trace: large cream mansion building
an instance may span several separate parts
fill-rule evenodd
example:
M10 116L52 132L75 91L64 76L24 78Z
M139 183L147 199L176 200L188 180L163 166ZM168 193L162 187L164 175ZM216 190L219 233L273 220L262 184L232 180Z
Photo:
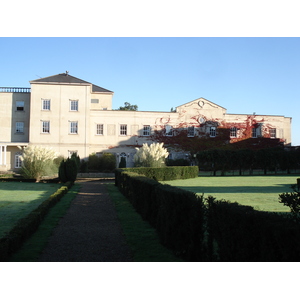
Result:
M124 156L127 161L127 166L133 166L133 156L136 151L136 147L146 143L152 143L151 136L155 130L163 130L165 135L170 137L175 133L174 129L179 127L187 129L187 136L191 138L205 134L212 138L216 137L218 125L223 124L230 124L230 137L234 140L242 136L246 123L251 126L251 137L265 136L271 138L279 138L286 145L291 144L291 118L282 116L233 114L228 114L225 108L203 98L197 99L177 107L171 112L130 111L112 110L112 102L113 92L70 75L66 72L61 74L30 81L30 88L0 88L0 171L16 170L21 167L21 148L30 145L36 145L46 147L51 147L61 155L68 158L73 152L77 152L81 159L86 159L92 153L98 153L109 152L115 154L117 162Z

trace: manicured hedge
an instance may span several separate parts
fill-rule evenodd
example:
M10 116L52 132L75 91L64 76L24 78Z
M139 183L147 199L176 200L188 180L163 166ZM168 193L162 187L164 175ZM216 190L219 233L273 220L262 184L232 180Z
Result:
M161 183L145 176L119 169L116 173L116 184L121 192L126 196L138 212L157 230L162 244L187 261L206 261L251 262L255 261L259 262L300 261L300 222L295 220L290 213L276 213L257 211L250 207L222 200L218 201L210 195L204 199L190 192Z
M36 182L36 179L26 179L22 177L18 178L6 177L8 178L2 177L1 176L0 181L7 182Z
M164 181L180 179L185 179L198 177L199 170L198 166L175 166L173 167L154 168L148 167L129 168L123 169L119 169L119 170L137 173L137 174L144 175L149 178L151 178L157 181Z
M217 251L217 260L230 262L235 261L239 262L244 261L248 262L252 261L265 262L300 261L300 224L293 219L290 214L284 214L256 211L252 207L240 205L236 203L231 203L227 201L215 201L212 197L209 206L209 232L210 238L216 242L217 246L214 250Z
M151 224L157 230L162 244L174 251L174 253L188 261L198 261L205 260L204 255L205 252L203 247L204 229L203 223L204 217L204 206L202 198L191 192L167 185L162 184L153 179L138 174L125 171L116 172L116 183L119 189L129 200L141 216Z
M248 149L248 147L240 149L214 149L204 150L197 153L197 158L200 170L213 171L215 176L217 171L220 171L223 176L227 171L238 170L240 175L242 175L244 170L249 170L250 174L252 173L254 169L262 169L266 175L270 171L275 173L279 170L286 171L289 175L292 170L299 170L300 166L300 149L292 148L288 150L281 146L278 146L274 148ZM261 142L268 141L268 139L258 138L257 140L257 145ZM236 144L235 142L230 145Z
M204 239L204 210L203 197L200 197L193 193L182 189L167 185L159 185L155 190L156 195L155 196L156 201L159 205L157 211L157 221L156 228L159 234L161 240L166 247L173 250L175 254L180 256L189 261L201 261L206 260L205 256Z
M21 247L25 240L29 238L36 230L40 224L51 207L53 207L68 191L72 186L74 182L68 182L60 188L46 200L42 203L26 217L20 220L6 236L0 239L0 261L7 261L11 255L13 253Z
M0 177L0 181L5 182L36 182L36 179L26 179L22 177ZM52 178L50 179L43 179L39 180L39 182L48 183L59 183L59 178Z

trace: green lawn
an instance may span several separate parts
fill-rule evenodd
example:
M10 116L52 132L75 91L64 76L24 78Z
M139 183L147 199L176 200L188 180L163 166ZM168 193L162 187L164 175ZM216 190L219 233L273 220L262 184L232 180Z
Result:
M40 204L45 200L58 189L62 185L53 183L53 184L21 182L0 182L0 238L4 236L17 222L20 219L25 217Z
M233 202L237 202L244 205L248 205L253 207L257 210L277 212L290 212L289 208L280 203L278 195L285 192L292 192L291 185L296 183L296 179L300 177L296 175L280 175L274 176L223 176L199 177L191 179L170 181L165 181L164 183L175 186L200 194L204 193L204 196L212 195L218 200L224 199Z

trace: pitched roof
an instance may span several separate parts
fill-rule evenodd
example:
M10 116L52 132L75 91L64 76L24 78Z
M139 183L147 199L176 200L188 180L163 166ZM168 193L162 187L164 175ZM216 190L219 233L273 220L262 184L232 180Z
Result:
M69 75L68 72L64 73L42 78L35 80L29 82L32 83L52 83L73 84L92 85L92 92L98 92L109 93L113 93L112 91L105 89L96 85L92 84L91 83L78 78L70 75Z
M92 84L92 92L100 92L113 93L112 91L105 89L96 85Z

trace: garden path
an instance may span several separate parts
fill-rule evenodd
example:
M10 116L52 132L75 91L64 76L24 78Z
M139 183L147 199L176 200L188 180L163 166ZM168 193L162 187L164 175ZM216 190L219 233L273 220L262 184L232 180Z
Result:
M83 178L78 182L83 185L80 190L72 202L67 212L55 229L38 261L43 262L125 262L132 261L132 258L129 247L126 243L125 238L112 201L110 198L105 186L105 181L93 178L84 180Z

